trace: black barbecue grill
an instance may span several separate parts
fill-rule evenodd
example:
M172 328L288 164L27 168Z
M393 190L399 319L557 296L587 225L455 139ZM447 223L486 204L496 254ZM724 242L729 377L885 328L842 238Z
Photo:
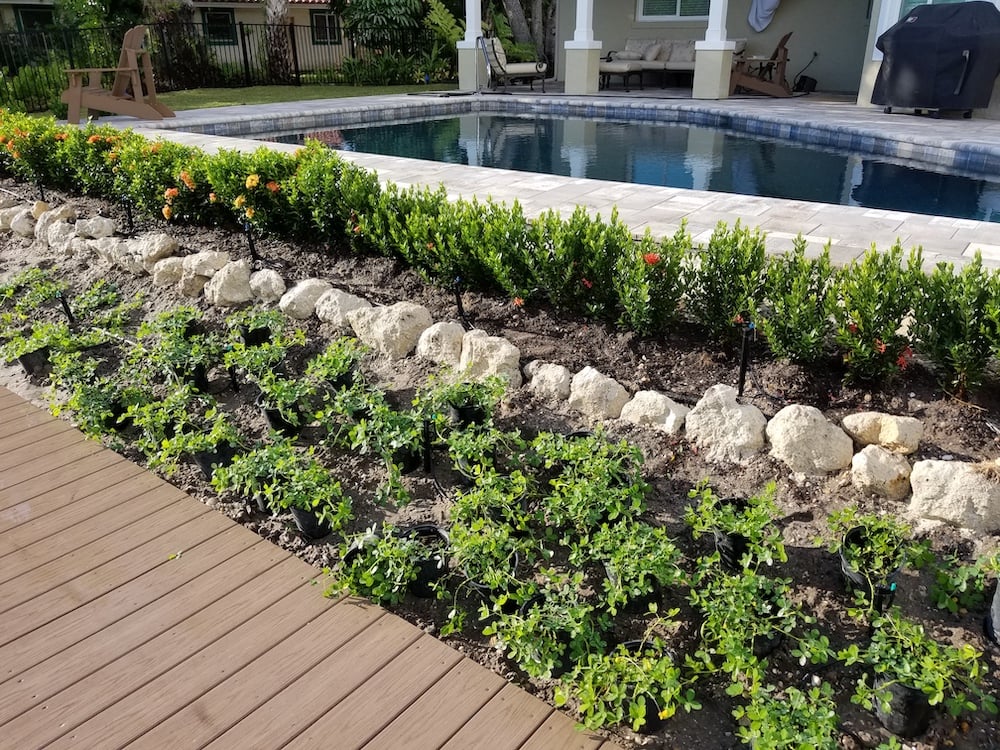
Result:
M943 110L960 110L969 118L973 109L988 107L996 78L1000 72L1000 12L991 2L973 1L916 7L878 38L876 46L884 55L871 100L873 104L883 105L887 114L895 107L915 109L919 115L925 109L935 114Z

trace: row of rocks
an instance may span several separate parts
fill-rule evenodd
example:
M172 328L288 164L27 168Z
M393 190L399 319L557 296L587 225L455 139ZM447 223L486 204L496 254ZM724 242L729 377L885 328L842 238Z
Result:
M574 374L562 365L532 360L522 369L529 389L541 399L565 403L591 421L621 420L685 436L711 461L744 462L765 450L799 476L823 476L850 470L851 481L859 491L893 500L910 498L909 511L914 519L943 522L978 534L1000 528L1000 460L983 465L951 461L923 460L911 464L907 457L918 449L924 426L917 419L873 412L850 414L836 425L814 407L796 404L784 407L768 421L757 407L739 402L735 388L721 384L711 387L692 409L654 391L640 391L632 395L618 382L589 366ZM340 331L350 332L375 351L391 359L401 359L413 353L474 378L500 374L515 388L522 386L521 352L510 341L451 322L434 322L428 309L406 301L380 307L316 278L299 281L289 289L281 275L271 269L252 271L249 261L210 251L181 256L178 242L162 232L129 239L116 238L114 221L100 217L78 221L72 205L50 209L43 205L0 207L0 227L34 240L67 257L92 254L135 275L151 274L154 286L175 286L184 296L205 296L206 303L225 308L252 302L275 304L292 319L303 320L314 317Z

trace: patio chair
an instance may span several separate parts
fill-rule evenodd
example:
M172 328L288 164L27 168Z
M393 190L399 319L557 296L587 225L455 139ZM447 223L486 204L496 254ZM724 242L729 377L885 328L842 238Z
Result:
M786 69L788 61L787 43L793 32L789 32L781 38L771 57L753 56L745 56L735 59L730 84L730 96L740 89L750 92L756 92L775 97L792 97L792 91L786 77Z
M545 79L547 71L547 62L540 61L509 63L502 45L499 39L494 37L477 37L485 59L488 77L487 85L491 89L495 89L517 81L527 81L532 91L534 80L540 80L543 94L545 90Z
M69 86L61 95L60 99L68 105L68 123L78 123L82 111L87 117L90 110L156 120L174 116L174 112L158 101L156 97L150 53L146 46L147 32L146 26L140 25L132 28L125 34L117 67L111 68L94 68L68 69ZM102 78L105 73L115 73L111 89L102 88Z

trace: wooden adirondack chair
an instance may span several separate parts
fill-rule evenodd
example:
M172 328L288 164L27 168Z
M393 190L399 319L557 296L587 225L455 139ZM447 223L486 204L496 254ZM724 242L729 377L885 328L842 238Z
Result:
M791 97L792 91L786 77L786 69L788 61L787 43L792 34L790 31L781 38L776 48L770 57L740 57L735 59L730 84L730 95L735 94L738 88L777 97Z
M68 123L79 123L81 111L89 117L89 110L125 115L145 119L160 119L174 116L174 112L157 100L149 51L146 47L147 26L139 25L132 28L125 34L117 68L96 68L68 69L69 86L59 98L68 105ZM105 73L115 73L111 89L102 88L102 78Z

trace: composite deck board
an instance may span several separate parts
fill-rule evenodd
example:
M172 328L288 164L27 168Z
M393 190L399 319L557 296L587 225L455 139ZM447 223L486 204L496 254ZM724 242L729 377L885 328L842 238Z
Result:
M15 483L8 483L9 476L0 472L0 519L4 514L3 509L23 504L61 487L81 481L96 474L118 470L122 467L128 467L130 474L137 476L145 473L140 467L125 460L110 451L105 450L85 455L69 462L52 467L50 471L41 476Z
M396 750L402 747L436 748L442 746L506 684L502 678L468 659L462 659L441 679L426 691L387 726L363 746L367 750Z
M460 653L430 636L425 634L335 706L286 746L288 750L309 750L322 745L326 739L336 736L338 748L345 750L355 750L362 747L425 692L433 687L463 657Z
M307 673L272 698L206 747L216 750L249 747L276 748L283 747L342 699L363 684L370 675L422 636L422 631L398 618L389 616L381 618ZM375 709L369 706L368 713Z
M290 558L260 578L263 582L273 571L277 580L271 586L275 593L290 585L295 587L290 593L258 611L262 603L268 602L261 587L251 587L244 605L228 605L211 617L204 617L178 642L168 644L166 653L180 654L200 646L188 659L150 681L143 671L126 666L125 679L133 674L147 681L140 687L122 691L118 686L124 675L119 668L112 668L107 675L120 699L50 745L51 749L107 746L118 747L131 741L170 716L173 706L191 702L307 624L332 604L316 594L315 588L299 578L302 569L298 561ZM90 688L73 693L89 712L93 710ZM158 670L162 665L164 649L157 644L148 654ZM244 620L238 624L228 621L232 609L239 609Z
M605 738L593 733L578 730L575 734L566 734L565 729L565 721L566 717L558 713L552 713L519 750L596 750L606 746Z
M244 549L214 569L196 578L173 592L171 596L163 597L61 650L49 658L11 677L8 681L0 684L0 724L33 707L98 670L175 627L204 608L218 597L226 595L247 584L253 585L254 579L286 559L275 546L262 542Z
M242 528L234 526L194 547L190 547L167 565L159 566L96 599L36 628L22 637L0 647L0 674L5 678L19 674L52 656L56 656L89 636L162 599L169 605L175 593L183 599L189 594L184 586L224 569L231 559L261 540ZM225 581L200 604L204 606L232 590ZM4 696L0 692L0 706Z
M127 746L131 750L158 750L165 747L200 747L210 742L242 720L261 705L307 672L381 617L388 616L385 610L362 600L350 599L341 602L230 677L178 711Z
M0 387L0 747L90 747L339 748L539 748L588 750L602 746L600 739L576 732L570 719L403 620L370 603L352 598L324 599L317 570L200 503L38 408Z
M488 748L492 750L517 750L555 710L512 684L507 684L473 717L441 747L450 750L467 750L471 748Z
M4 532L0 532L0 583L13 578L29 567L35 567L80 549L99 539L116 534L121 529L125 534L130 525L178 500L172 493L146 492L138 498L133 498L124 493L97 491L91 503L75 502ZM3 559L16 551L20 552L15 559Z
M47 563L31 568L15 578L0 584L0 614L61 585L71 584L74 580L172 531L190 519L190 508L182 497L178 496L173 488L161 486L149 491L149 495L172 499L171 503L145 518L135 521L119 533L100 538L78 549L56 558ZM134 499L134 503L142 503L145 494Z

